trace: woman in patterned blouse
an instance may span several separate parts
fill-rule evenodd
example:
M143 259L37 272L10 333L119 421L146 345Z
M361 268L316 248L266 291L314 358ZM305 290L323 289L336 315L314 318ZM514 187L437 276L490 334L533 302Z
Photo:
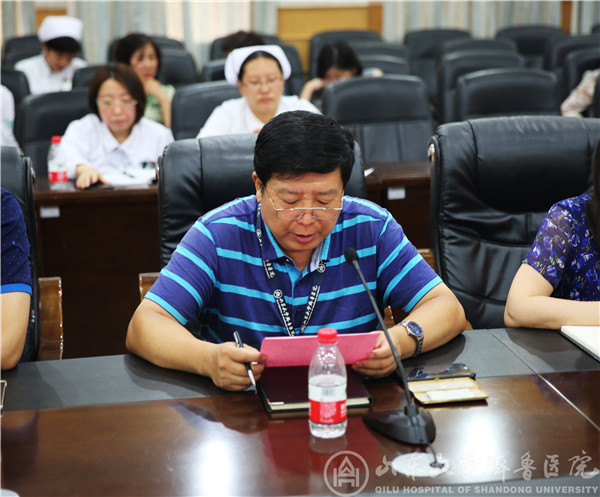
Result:
M541 225L534 242L513 281L508 295L504 318L508 327L529 327L549 329L560 329L562 325L600 325L600 141L593 155L592 174L593 188L591 192L561 201L552 206Z

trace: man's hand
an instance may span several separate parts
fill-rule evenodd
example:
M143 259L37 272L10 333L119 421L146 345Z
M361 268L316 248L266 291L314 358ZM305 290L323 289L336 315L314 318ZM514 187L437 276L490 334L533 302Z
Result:
M371 377L381 377L386 376L395 370L397 366L391 349L382 331L375 331L379 336L373 349L369 354L367 358L353 364L353 369L359 373ZM396 349L400 356L399 348L399 344L396 344ZM394 340L394 334L389 333L393 342Z
M250 363L256 380L260 378L266 362L266 356L263 355L256 349L246 345L243 349L238 347L234 342L227 342L216 345L213 349L210 360L210 375L215 385L227 390L238 391L244 390L252 384L245 367L244 363Z

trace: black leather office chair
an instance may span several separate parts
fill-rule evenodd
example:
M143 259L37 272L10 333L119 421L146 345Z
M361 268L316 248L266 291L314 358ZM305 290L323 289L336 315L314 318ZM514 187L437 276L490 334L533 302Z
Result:
M381 41L348 40L348 43L359 58L364 55L379 55L397 57L408 60L409 56L407 47L406 47L400 43Z
M338 30L334 31L327 31L315 34L310 38L309 53L309 80L317 76L317 65L318 57L322 48L328 44L340 41L344 41L350 44L353 41L382 41L378 32L367 30Z
M523 67L525 63L525 58L513 51L497 51L486 50L482 51L461 51L448 53L441 57L438 64L437 78L438 96L438 119L440 123L456 121L455 101L454 103L457 79L464 74L480 70L502 67Z
M455 29L421 29L407 32L404 39L404 44L407 48L409 52L409 63L411 74L418 76L424 81L427 89L429 99L435 103L437 100L437 83L436 74L437 62L440 46L445 42L456 39L468 39L472 38L471 34L467 31Z
M47 177L47 153L50 145L51 137L57 135L62 136L70 122L80 118L90 112L88 106L88 89L75 89L71 91L30 95L23 100L17 108L15 122L15 137L26 155L32 159L34 170L39 177Z
M3 56L17 52L26 52L31 56L39 54L42 50L42 46L37 35L29 35L9 38L4 43Z
M566 56L564 64L564 76L567 90L570 92L581 82L584 72L600 68L600 44L598 48L586 48L573 51Z
M546 44L544 56L544 69L552 71L557 75L561 100L563 100L568 96L569 90L566 83L565 68L565 61L568 54L576 50L587 48L597 50L600 54L600 35L596 34L595 35L575 36L571 36L561 39L552 39Z
M429 143L433 156L430 204L430 239L438 272L444 281L460 300L474 329L504 327L503 317L505 302L512 279L529 249L546 212L557 201L584 193L590 185L591 160L594 148L600 137L600 120L569 118L558 116L516 117L480 119L441 125Z
M459 77L457 82L455 100L456 117L458 121L482 117L521 115L560 115L560 100L558 94L557 80L556 75L551 72L532 68L499 68L470 73Z
M426 160L427 156L427 143L433 132L433 122L428 104L425 86L422 80L414 76L384 76L375 78L358 77L328 85L323 92L323 113L329 115L352 132L360 145L365 163Z
M366 54L357 55L362 65L364 70L376 68L381 70L384 74L391 75L409 75L410 72L408 62L406 59L398 57L386 55Z
M83 67L76 70L73 75L72 84L72 89L81 88L89 88L92 79L94 75L95 75L99 68L103 67L103 65L88 65L90 66Z
M216 59L208 61L204 64L198 77L199 82L221 81L225 80L224 70L225 68L225 59Z
M220 37L213 40L211 43L209 51L209 56L210 60L222 59L226 58L226 54L223 50L222 46L224 37ZM265 44L270 44L281 45L282 43L278 36L274 35L259 33L263 40Z
M240 96L239 88L235 85L231 85L226 81L214 81L193 84L178 89L175 94L172 103L172 131L176 140L188 138L196 137L198 133L214 109L224 101L235 98Z
M304 74L298 50L293 45L281 44L281 46L291 66L291 72L290 76L285 83L285 91L287 95L299 95L304 85Z
M517 47L515 42L511 40L493 39L483 39L459 38L446 41L441 44L438 51L438 59L448 54L456 52L479 51L488 51L517 52Z
M14 69L14 66L20 61L31 57L37 55L37 53L32 53L25 51L20 51L18 52L12 52L7 54L2 57L2 62L1 67L8 69Z
M16 107L24 98L30 94L30 90L27 77L23 72L12 69L2 68L0 76L1 83L10 90L13 96Z
M38 269L37 236L37 222L33 188L35 183L30 159L24 155L17 147L1 147L1 181L2 187L10 191L17 199L23 212L30 248L29 261L31 270L32 288L30 315L26 341L22 359L26 361L60 359L63 351L62 311L62 296L61 281L59 277L50 277L40 278Z
M160 242L160 260L163 267L167 264L173 251L186 232L201 215L233 199L254 194L255 188L252 180L254 147L257 135L229 135L199 139L179 140L166 147L159 160L158 169L159 238ZM365 198L367 193L359 146L355 152L355 162L351 177L345 189L345 194Z
M595 34L600 33L600 23L596 23L598 24L594 24L591 29L591 34Z
M540 68L544 68L544 52L546 43L551 39L555 38L559 39L568 37L567 33L560 26L544 25L531 25L511 26L500 29L496 35L496 39L506 40L510 40L515 42L517 46L517 51L526 57L526 67Z
M197 82L197 68L193 56L188 52L182 49L161 49L161 68L157 78L164 84L169 84L178 87L192 84Z

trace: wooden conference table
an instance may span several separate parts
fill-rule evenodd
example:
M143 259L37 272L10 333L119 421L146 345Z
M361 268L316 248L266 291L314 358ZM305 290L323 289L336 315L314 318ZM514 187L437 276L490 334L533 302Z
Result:
M429 407L438 431L433 445L451 464L451 471L436 478L404 476L392 470L390 463L396 456L425 450L391 440L368 429L360 417L367 409L350 410L346 436L331 442L310 439L306 413L267 415L259 398L252 392L226 393L205 378L158 368L133 355L111 356L22 364L3 375L8 384L2 421L2 488L11 489L23 497L31 495L141 496L156 495L358 495L417 495L501 493L505 495L597 495L600 478L593 468L600 468L600 364L556 332L519 329L470 330L438 350L404 362L406 370L425 365L446 365L461 361L477 372L477 380L490 396L484 401ZM367 382L375 410L405 406L404 392L388 378ZM356 470L355 478L338 479L345 455Z

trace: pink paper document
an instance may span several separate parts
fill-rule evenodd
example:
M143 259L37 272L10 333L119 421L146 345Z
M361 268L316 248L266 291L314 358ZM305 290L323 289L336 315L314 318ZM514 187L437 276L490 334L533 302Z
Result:
M318 345L318 339L316 335L310 336L282 337L268 337L263 339L260 352L267 356L267 367L292 366L308 366ZM346 364L351 364L366 357L372 350L380 334L374 333L339 334L337 344Z

